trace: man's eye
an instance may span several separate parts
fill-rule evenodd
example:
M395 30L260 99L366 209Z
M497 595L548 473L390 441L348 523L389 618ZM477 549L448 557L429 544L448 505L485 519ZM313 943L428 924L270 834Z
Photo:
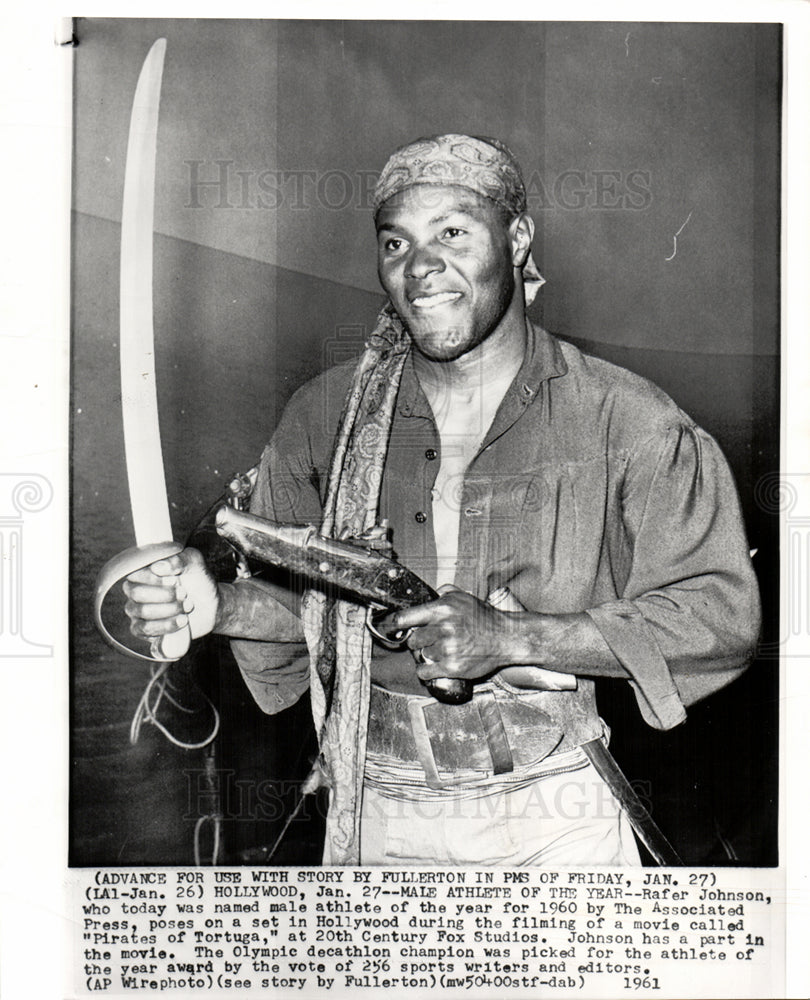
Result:
M444 236L447 238L453 239L465 234L465 230L458 227L447 227L444 232Z
M399 252L403 248L404 242L401 238L388 238L383 242L383 247L386 252L393 253Z

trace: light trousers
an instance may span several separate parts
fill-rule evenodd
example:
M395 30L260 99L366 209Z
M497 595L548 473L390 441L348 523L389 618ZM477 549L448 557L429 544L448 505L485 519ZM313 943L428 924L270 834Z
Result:
M365 782L361 820L360 863L364 865L395 866L437 865L574 866L640 865L640 858L630 823L598 772L589 763L574 770L544 776L527 784L511 787L482 788L473 795L415 796L412 789L403 797L383 793ZM327 843L323 862L329 865L329 847Z

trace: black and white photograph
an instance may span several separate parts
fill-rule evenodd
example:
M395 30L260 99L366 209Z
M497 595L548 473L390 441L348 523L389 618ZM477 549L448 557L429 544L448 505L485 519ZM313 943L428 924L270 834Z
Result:
M772 24L528 23L78 20L76 24L72 348L72 723L71 862L75 864L320 864L331 795L327 859L343 864L654 864L648 844L690 865L772 866L777 864L778 424L781 28ZM167 669L129 658L104 644L89 609L101 564L136 543L179 541L193 550L131 561L127 596L112 583L102 609L121 642L150 657L150 642L189 621L191 650ZM369 552L394 560L430 589L385 616L384 594L362 597ZM229 506L282 525L307 525L354 548L318 577L333 549L290 533L257 539L261 525L218 508ZM140 68L151 51L152 92L140 100L156 131L156 154L129 123ZM154 302L154 374L143 374L151 347L133 315L149 294ZM156 384L161 433L150 440L137 385ZM147 175L152 155L154 219L144 206L151 192L123 192ZM367 607L389 627L379 641L367 630ZM153 273L139 261L154 228Z
M64 789L65 997L157 990L179 996L405 994L440 997L786 996L785 927L789 906L786 801L790 644L809 631L806 490L786 414L790 368L785 243L800 223L786 197L788 23L779 17L739 20L563 20L445 18L430 18L66 17L54 40L70 58L63 145L71 160L65 272L66 480L63 491L43 474L13 483L0 637L21 658L51 655L26 617L33 571L22 564L21 519L65 498Z

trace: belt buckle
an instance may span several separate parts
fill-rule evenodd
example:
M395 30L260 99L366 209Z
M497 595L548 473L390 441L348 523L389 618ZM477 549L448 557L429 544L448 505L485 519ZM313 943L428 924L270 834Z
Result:
M496 700L492 691L477 691L473 703L477 709L492 762L492 775L507 773L513 771L514 763L502 717ZM424 710L433 704L433 699L421 699L408 699L408 713L418 758L425 774L426 783L431 789L439 790L469 783L469 778L444 778L439 774Z

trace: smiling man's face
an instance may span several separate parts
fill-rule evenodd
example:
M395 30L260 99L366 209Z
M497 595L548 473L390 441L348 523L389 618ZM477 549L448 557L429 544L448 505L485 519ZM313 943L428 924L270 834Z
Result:
M520 250L514 233L516 223L507 224L495 203L464 187L417 185L397 193L382 205L377 215L378 273L381 283L419 351L431 361L453 361L478 346L498 328L515 299L515 256Z

